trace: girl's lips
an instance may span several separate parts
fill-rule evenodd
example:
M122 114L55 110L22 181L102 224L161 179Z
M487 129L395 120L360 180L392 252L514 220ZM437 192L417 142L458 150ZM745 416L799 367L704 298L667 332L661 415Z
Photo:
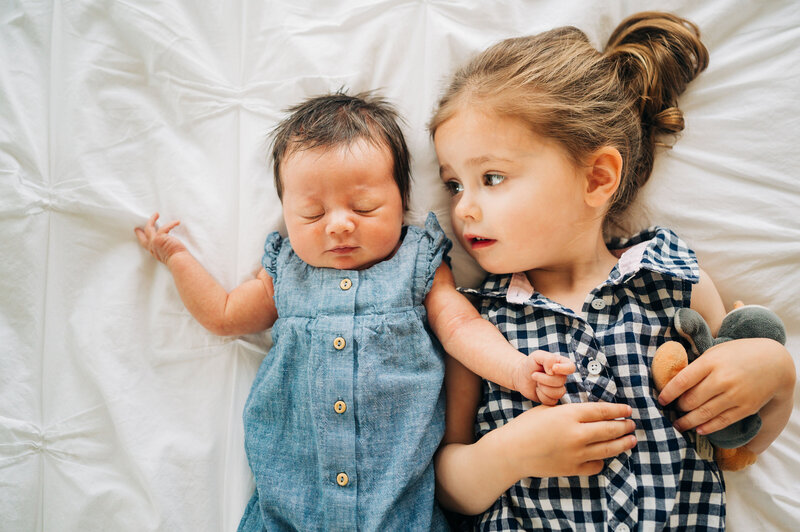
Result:
M463 235L469 244L472 249L477 249L487 247L493 245L497 240L493 239L484 238L472 235Z

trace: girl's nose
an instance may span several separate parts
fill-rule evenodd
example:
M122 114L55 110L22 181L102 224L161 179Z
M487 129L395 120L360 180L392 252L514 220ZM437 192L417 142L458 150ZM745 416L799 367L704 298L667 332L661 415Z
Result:
M326 229L328 234L333 235L353 232L355 228L355 222L351 213L343 210L337 210L329 214Z
M464 220L481 221L482 215L479 205L473 196L464 192L458 199L453 209L454 215L458 218Z

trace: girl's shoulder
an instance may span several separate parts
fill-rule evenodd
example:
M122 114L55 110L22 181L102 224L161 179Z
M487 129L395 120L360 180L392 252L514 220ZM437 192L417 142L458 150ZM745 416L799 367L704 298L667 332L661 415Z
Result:
M645 269L685 279L694 283L699 280L699 267L695 252L675 232L668 228L657 226L652 226L626 238L614 238L607 243L608 249L620 256L618 266L621 274L639 269Z

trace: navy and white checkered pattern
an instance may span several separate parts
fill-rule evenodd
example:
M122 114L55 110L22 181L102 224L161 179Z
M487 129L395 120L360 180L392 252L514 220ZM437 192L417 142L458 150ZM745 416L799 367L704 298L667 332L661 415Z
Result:
M634 449L608 460L602 474L589 477L526 478L511 487L478 519L479 530L636 530L675 529L711 530L724 529L725 514L723 477L714 463L701 459L687 440L671 426L675 415L659 406L649 372L656 347L669 340L680 340L671 325L675 310L690 305L691 285L699 280L699 272L695 255L672 231L654 227L626 241L612 242L611 249L629 248L605 282L590 293L579 315L534 292L530 299L521 304L509 303L506 297L511 275L489 275L481 290L463 290L481 296L481 314L497 326L514 346L526 354L539 349L571 356L578 370L568 377L563 403L595 401L625 402L632 406L638 444ZM535 405L530 399L485 380L476 426L478 438ZM587 367L594 360L603 366L599 374L593 375Z

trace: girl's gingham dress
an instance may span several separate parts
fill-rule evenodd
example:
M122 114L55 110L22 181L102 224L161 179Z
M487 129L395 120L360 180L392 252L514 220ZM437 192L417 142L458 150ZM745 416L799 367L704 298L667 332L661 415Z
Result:
M361 271L309 267L293 252L290 242L274 233L267 238L263 265L274 281L274 298L279 317L272 329L273 346L260 367L244 409L245 448L257 488L239 525L239 531L312 530L337 531L446 530L445 518L434 502L434 475L432 458L444 432L443 353L439 344L429 333L424 302L435 273L451 245L431 213L424 228L404 227L401 245L392 257Z
M670 230L654 227L626 241L612 242L610 249L627 248L605 282L592 291L578 314L536 293L524 274L488 276L480 290L463 290L479 296L481 314L497 326L514 346L525 353L540 349L571 357L578 370L568 377L563 403L598 401L626 403L632 406L638 443L634 449L607 461L600 475L585 477L526 478L511 487L476 521L480 530L606 530L622 532L633 530L720 530L725 525L724 486L722 475L714 463L700 457L689 440L673 428L674 413L660 406L650 376L651 361L657 347L668 340L681 340L671 326L676 309L689 306L692 286L700 278L695 254ZM476 426L478 438L536 405L531 400L485 380Z

